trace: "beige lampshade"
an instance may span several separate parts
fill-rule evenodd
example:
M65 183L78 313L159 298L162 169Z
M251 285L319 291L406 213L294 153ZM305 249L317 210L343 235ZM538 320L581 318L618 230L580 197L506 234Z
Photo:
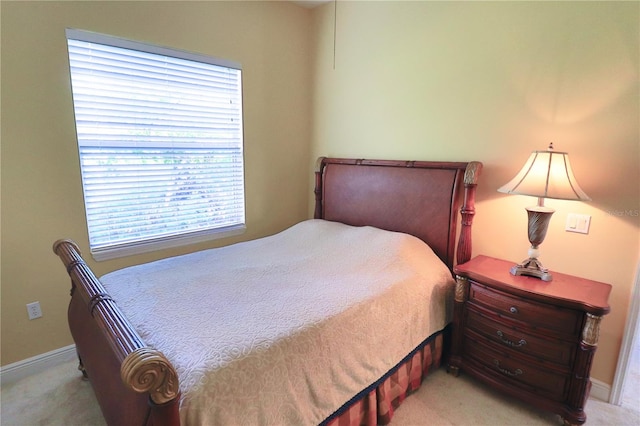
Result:
M553 151L552 143L547 151L534 151L518 174L510 181L498 189L499 192L511 194L525 195L543 198L590 201L591 200L579 186L573 174L569 160L568 153Z

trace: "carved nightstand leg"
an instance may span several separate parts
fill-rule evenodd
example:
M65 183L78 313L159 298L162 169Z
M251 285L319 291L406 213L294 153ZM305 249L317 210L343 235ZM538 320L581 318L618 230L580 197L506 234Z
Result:
M590 371L599 338L599 334L600 324L602 317L590 313L586 313L586 319L582 331L581 341L577 352L575 361L571 388L567 400L569 406L573 411L571 419L563 418L564 426L573 425L581 425L587 420L583 410L591 388Z
M456 280L454 302L454 310L453 327L452 340L451 355L447 369L447 372L455 377L459 376L462 362L463 328L464 306L468 298L469 290L469 280L465 277L457 275Z
M579 426L578 424L570 422L568 419L564 418L563 419L563 426Z
M460 373L459 367L450 365L448 365L447 368L447 373L453 375L454 377L458 377Z

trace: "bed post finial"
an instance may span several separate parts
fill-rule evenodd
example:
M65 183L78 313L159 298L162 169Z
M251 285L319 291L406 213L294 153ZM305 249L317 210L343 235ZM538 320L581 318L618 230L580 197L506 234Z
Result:
M470 260L472 252L472 234L471 230L475 211L475 197L477 181L482 170L483 163L474 161L468 163L464 175L464 197L463 204L460 211L462 216L461 221L462 226L457 249L457 263L461 264Z
M316 162L315 175L315 187L314 191L315 197L315 202L314 219L322 219L322 175L324 167L324 161L326 157L319 157Z

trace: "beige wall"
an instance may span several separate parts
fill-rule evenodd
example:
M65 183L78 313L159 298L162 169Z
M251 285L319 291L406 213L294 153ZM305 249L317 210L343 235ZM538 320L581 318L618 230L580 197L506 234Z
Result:
M525 205L535 205L535 198L499 194L495 190L514 176L533 149L544 149L553 140L557 150L569 152L576 177L593 202L588 203L548 200L546 204L556 209L542 251L542 263L552 269L610 283L614 287L610 298L611 314L604 318L592 377L612 384L640 247L640 172L638 56L639 52L639 2L338 2L335 21L333 3L314 11L315 56L312 155L423 160L480 160L486 165L480 183L474 231L474 252L519 261L526 257L527 246ZM566 217L569 212L592 215L590 235L564 232Z
M243 65L245 135L247 232L236 240L253 238L273 233L307 217L307 185L310 126L310 11L288 3L237 2L2 2L1 16L2 56L2 142L2 254L1 275L2 365L72 344L66 322L69 282L63 267L50 248L58 238L73 238L88 252L74 125L65 35L65 27L84 29L233 60ZM113 261L90 264L99 275L126 265L206 247L202 245ZM44 317L28 321L25 304L40 300ZM216 244L225 244L235 240L225 239Z
M311 168L318 155L427 160L480 160L486 164L479 191L474 233L474 252L520 261L527 254L525 207L535 200L499 194L495 189L512 177L533 149L544 149L552 139L558 150L569 151L578 181L594 202L586 203L549 200L546 204L556 209L541 257L549 268L613 284L610 315L604 319L592 376L607 383L612 382L640 247L639 217L625 212L640 210L638 63L639 4L610 2L338 2L335 22L333 3L309 11L287 3L215 2L2 2L2 365L71 344L65 321L69 282L49 247L56 238L71 237L86 251L86 238L63 28L75 27L231 59L244 66L245 140L248 232L240 238L218 244L270 234L310 215ZM200 246L90 265L100 274L123 266L205 247ZM589 214L593 217L590 235L565 233L564 224L569 212ZM40 300L45 317L28 322L25 303Z

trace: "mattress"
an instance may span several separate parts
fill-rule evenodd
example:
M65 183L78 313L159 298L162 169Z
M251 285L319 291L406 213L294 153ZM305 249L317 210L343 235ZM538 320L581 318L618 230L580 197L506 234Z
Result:
M429 336L444 328L451 318L454 283L450 272L427 245L415 237L368 227L357 227L321 220L309 220L269 237L126 268L103 276L101 281L144 341L164 353L177 370L181 389L180 414L182 424L253 424L302 425L319 423L386 373Z

